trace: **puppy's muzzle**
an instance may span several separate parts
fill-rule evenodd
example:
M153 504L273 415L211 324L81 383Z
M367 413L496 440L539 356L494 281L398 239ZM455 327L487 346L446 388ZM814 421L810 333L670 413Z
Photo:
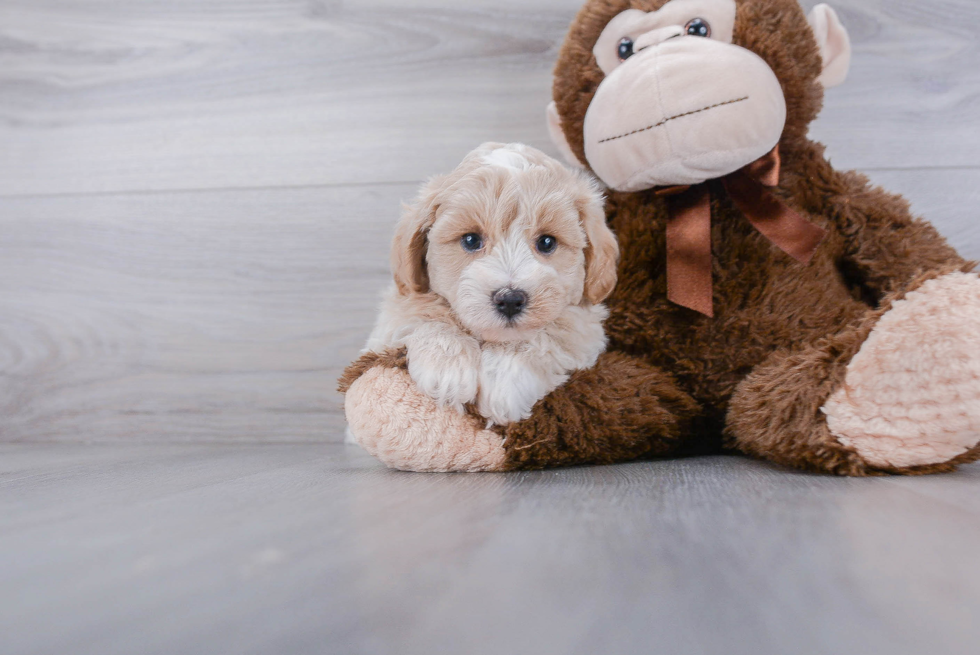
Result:
M502 289L495 292L492 297L492 300L498 313L510 320L522 313L526 307L528 298L526 293L522 290L506 289Z

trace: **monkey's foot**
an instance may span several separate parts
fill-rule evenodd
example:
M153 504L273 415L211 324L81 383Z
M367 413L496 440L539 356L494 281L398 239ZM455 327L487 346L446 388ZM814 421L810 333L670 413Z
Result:
M848 367L844 385L834 393L823 408L829 428L840 442L853 449L871 465L885 469L904 469L946 463L970 451L980 442L980 279L976 274L955 273L927 282L898 302L883 316Z
M476 417L462 414L453 408L441 407L431 398L418 390L406 370L378 366L369 370L356 381L346 393L345 408L351 432L362 447L391 468L409 471L428 472L464 471L469 472L502 470L505 459L502 436L485 428L485 423Z

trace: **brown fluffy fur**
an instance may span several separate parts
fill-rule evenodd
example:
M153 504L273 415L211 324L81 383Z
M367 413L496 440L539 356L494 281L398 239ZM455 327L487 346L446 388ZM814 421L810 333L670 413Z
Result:
M378 366L406 370L408 369L407 354L406 348L391 352L381 353L368 352L347 367L338 382L338 392L345 394L349 391L351 385L370 369Z
M823 147L806 139L808 126L821 109L823 92L816 80L822 70L817 45L797 0L739 0L734 41L765 58L780 79L788 105L788 118L780 144L783 166L778 195L830 234L808 267L777 250L742 217L719 184L712 183L714 320L667 302L665 267L665 200L652 192L611 194L606 213L622 247L618 286L608 301L610 350L592 371L581 372L537 405L531 419L507 428L505 445L511 469L610 462L728 448L790 466L841 475L938 472L980 458L980 447L947 463L919 469L874 469L830 434L820 409L842 381L846 367L889 304L934 276L970 268L930 225L912 217L906 200L870 186L863 175L836 172L823 156ZM562 49L555 73L554 95L570 147L584 162L583 119L602 76L590 50L610 18L631 7L652 11L666 0L590 0L579 14Z
M576 372L559 391L550 395L537 405L531 418L519 424L519 429L507 430L505 445L509 469L538 468L590 463L609 463L676 454L685 446L685 439L691 432L692 422L701 408L664 372L619 353L605 353L593 369Z

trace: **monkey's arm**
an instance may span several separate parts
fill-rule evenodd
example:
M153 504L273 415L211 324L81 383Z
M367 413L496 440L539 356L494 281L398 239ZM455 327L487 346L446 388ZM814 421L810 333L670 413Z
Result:
M416 388L408 374L403 352L366 356L348 368L341 382L341 391L346 393L346 414L353 434L363 447L391 468L415 471L498 471L626 461L673 454L681 449L691 421L700 408L662 371L620 353L602 354L594 368L574 373L566 384L554 391L536 405L530 418L505 429L486 429L486 420L472 413L463 414L439 405Z
M902 197L871 186L863 175L852 172L836 175L835 186L844 190L831 198L831 212L844 239L844 250L841 262L842 271L851 282L861 287L878 303L887 296L900 296L918 286L926 279L968 269L972 266L961 258L932 225L911 215L908 202Z
M504 447L507 469L531 469L586 464L606 464L674 454L681 450L693 419L700 412L697 403L677 386L671 378L658 369L621 353L606 353L600 357L595 367L574 373L567 383L550 394L536 405L530 418L507 427Z

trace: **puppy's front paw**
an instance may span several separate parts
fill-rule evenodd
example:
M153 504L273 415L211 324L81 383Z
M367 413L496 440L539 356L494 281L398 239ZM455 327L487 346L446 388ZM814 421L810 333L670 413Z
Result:
M420 390L441 405L451 407L463 413L465 405L474 401L477 396L479 385L479 373L480 349L478 343L470 337L449 338L444 335L419 335L408 344L408 368L410 376Z
M481 414L497 425L505 425L529 418L535 404L567 379L567 375L550 374L537 369L526 352L512 351L502 348L488 348L483 351L480 375L480 386L478 407Z
M481 388L478 407L480 413L487 418L494 425L504 426L515 423L530 417L536 400L515 394L513 390L500 386L485 388Z

